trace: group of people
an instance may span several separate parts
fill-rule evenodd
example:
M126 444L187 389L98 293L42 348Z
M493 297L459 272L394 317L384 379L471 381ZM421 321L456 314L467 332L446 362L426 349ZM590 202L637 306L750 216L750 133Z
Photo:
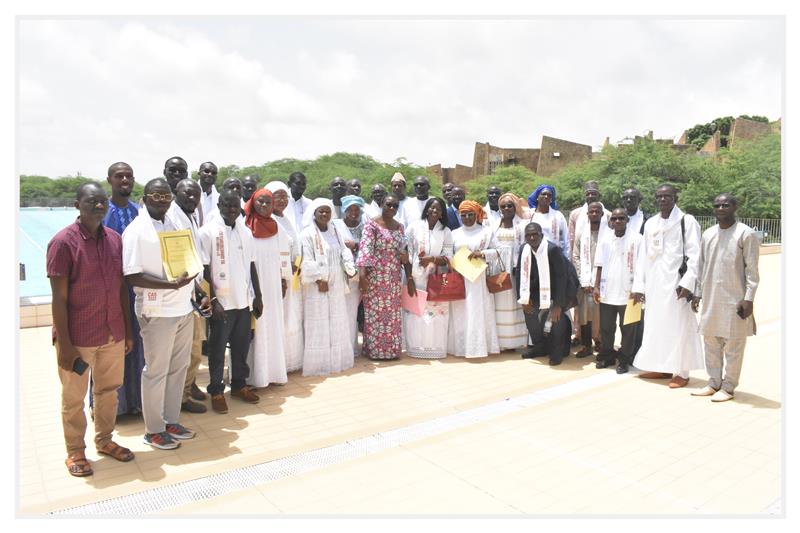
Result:
M197 181L189 178L186 160L174 156L165 162L163 177L148 181L140 204L131 201L135 173L122 161L108 167L111 200L99 183L87 182L77 189L75 205L81 216L52 239L47 250L47 271L53 291L53 335L62 386L62 415L69 473L80 477L93 474L84 452L86 425L83 400L90 386L97 452L127 462L134 454L111 439L117 414L143 413L146 445L173 450L196 433L179 422L180 412L205 413L208 396L214 412L227 413L226 383L233 398L257 404L257 389L286 383L290 371L318 377L351 369L357 356L383 361L406 355L424 359L487 357L505 350L521 350L523 358L547 356L552 367L561 363L574 342L582 344L578 358L597 353L596 368L615 366L619 374L635 365L645 378L669 378L672 389L686 386L689 371L704 367L700 334L705 338L705 366L711 377L706 387L693 393L721 401L732 398L738 380L746 337L755 332L752 303L758 283L758 241L751 229L735 220L736 200L731 194L718 195L713 204L718 223L701 235L697 220L677 208L677 191L668 184L656 189L657 214L649 217L640 210L641 193L633 187L622 193L623 206L608 212L601 202L597 182L585 184L585 203L565 217L558 208L555 187L541 184L525 201L492 185L485 206L465 199L465 189L445 183L442 198L432 197L427 176L413 178L414 197L406 196L406 179L399 171L390 178L390 191L380 184L373 187L369 203L362 198L360 181L335 178L330 182L330 198L305 198L306 178L300 171L261 187L258 177L228 178L216 189L218 167L210 161L198 166ZM170 277L165 270L159 233L187 230L203 270ZM457 252L483 267L477 276L460 276L452 263ZM647 319L624 324L625 311L635 303L645 303ZM204 393L195 382L203 354L208 356L209 382ZM427 294L420 309L400 304ZM621 330L621 348L614 349L617 322Z

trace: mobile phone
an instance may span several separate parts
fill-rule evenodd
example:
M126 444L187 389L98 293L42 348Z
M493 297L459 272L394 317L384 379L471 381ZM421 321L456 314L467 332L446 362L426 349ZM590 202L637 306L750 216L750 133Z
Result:
M73 364L72 371L79 375L83 375L86 370L89 366L82 358L76 358Z
M199 313L201 317L206 318L212 317L210 312L206 312L202 310L195 300L190 298L190 301L194 309Z

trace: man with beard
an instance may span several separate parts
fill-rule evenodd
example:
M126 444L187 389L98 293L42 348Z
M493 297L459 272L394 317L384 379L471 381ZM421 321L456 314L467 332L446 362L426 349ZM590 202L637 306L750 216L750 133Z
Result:
M409 199L405 204L406 219L412 226L416 221L421 220L421 215L429 198L430 183L428 177L420 175L414 179L413 187L416 199Z
M642 198L639 189L632 187L623 191L622 198L622 203L626 210L627 215L629 219L627 226L629 230L643 234L645 221L648 219L648 215L641 210L639 206Z

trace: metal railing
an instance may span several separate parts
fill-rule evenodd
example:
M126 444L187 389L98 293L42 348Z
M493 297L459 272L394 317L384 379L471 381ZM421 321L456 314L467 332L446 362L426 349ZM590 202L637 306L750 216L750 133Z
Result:
M761 240L762 244L777 244L781 243L781 219L740 218L737 217L737 220L754 229ZM695 216L701 227L702 232L717 223L715 217L711 216Z

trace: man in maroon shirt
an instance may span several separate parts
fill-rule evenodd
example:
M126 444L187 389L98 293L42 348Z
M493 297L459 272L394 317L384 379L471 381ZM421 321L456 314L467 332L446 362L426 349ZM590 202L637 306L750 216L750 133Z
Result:
M91 475L93 471L85 456L85 437L87 422L84 412L84 399L87 393L89 374L86 369L91 368L94 381L94 407L95 443L98 453L126 462L135 458L131 451L114 443L112 437L117 411L117 390L123 382L124 356L133 346L128 300L128 290L122 274L122 242L119 234L103 226L102 221L108 209L108 196L98 183L88 182L78 187L75 204L80 213L79 218L54 236L47 248L47 272L52 288L53 341L56 348L59 375L62 385L62 422L68 457L65 462L71 475L81 477Z

